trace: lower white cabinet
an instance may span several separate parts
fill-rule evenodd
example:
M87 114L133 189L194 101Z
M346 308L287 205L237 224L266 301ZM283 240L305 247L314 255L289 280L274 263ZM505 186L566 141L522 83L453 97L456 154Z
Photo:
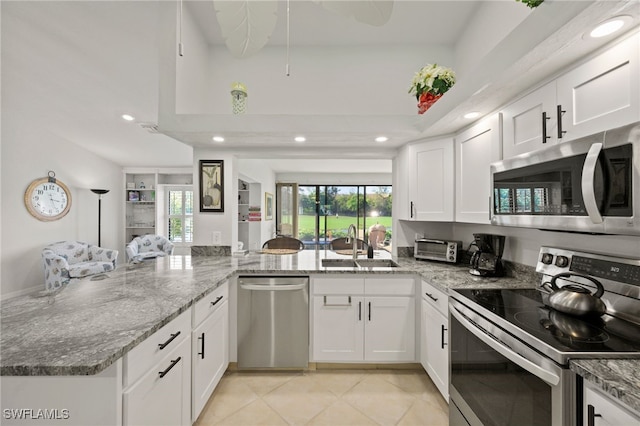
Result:
M585 424L589 426L617 426L636 425L640 424L640 413L634 412L615 401L610 397L603 393L588 382L585 381L584 390L584 414Z
M391 362L415 362L415 315L414 278L386 278L354 279L350 281L336 276L335 280L344 280L339 288L331 283L332 278L314 279L313 315L313 361L322 362L345 362L368 361ZM354 292L345 294L350 289Z
M421 363L432 380L444 398L448 401L449 397L448 391L449 383L448 320L448 298L445 294L431 285L423 281L422 284L422 293L423 297L422 301L421 324L421 348L420 359Z
M195 422L229 365L229 316L228 287L226 283L210 295L197 303L194 311L196 319L204 316L200 323L196 325L192 333L192 391L191 395L192 401L192 422Z
M123 426L140 426L144 425L155 426L165 425L170 426L191 424L190 397L191 362L190 353L190 339L188 335L165 356L162 361L154 365L136 382L123 392Z

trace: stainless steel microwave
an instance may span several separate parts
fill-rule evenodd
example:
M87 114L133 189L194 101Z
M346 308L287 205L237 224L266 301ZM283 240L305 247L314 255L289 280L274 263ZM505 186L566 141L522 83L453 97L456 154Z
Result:
M414 252L414 258L419 259L434 260L452 263L456 263L459 258L462 243L459 241L446 241L423 238L415 241Z
M603 132L504 160L491 165L492 207L491 222L495 225L526 227L555 230L626 235L640 235L640 122Z

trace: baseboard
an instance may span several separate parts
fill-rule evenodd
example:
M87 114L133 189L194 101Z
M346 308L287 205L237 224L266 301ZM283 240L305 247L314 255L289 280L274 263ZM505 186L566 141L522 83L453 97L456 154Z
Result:
M267 371L307 371L330 370L403 370L410 371L419 370L424 371L421 364L417 363L390 363L386 364L364 363L326 363L310 362L307 368L264 368L238 369L237 362L230 362L227 371L230 372L234 372Z

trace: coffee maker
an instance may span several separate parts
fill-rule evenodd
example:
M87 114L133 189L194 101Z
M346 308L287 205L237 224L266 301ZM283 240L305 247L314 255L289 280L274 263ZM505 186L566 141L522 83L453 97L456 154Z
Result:
M476 250L472 255L470 261L471 268L470 273L474 275L483 276L502 276L503 270L501 259L503 254L504 249L505 237L501 235L474 233L474 240L469 247L475 246Z

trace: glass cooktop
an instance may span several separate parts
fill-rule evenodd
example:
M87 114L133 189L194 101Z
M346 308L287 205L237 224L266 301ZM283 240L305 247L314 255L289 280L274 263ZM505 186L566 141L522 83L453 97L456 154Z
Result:
M523 340L522 332L535 337L557 351L571 354L576 358L581 353L589 354L594 353L636 353L640 358L640 326L608 315L592 317L579 317L562 313L546 306L543 302L541 292L534 289L496 289L470 290L460 289L454 291L472 301L458 300L485 317ZM535 347L528 338L524 341ZM505 328L504 320L510 323ZM478 307L488 310L488 314Z

